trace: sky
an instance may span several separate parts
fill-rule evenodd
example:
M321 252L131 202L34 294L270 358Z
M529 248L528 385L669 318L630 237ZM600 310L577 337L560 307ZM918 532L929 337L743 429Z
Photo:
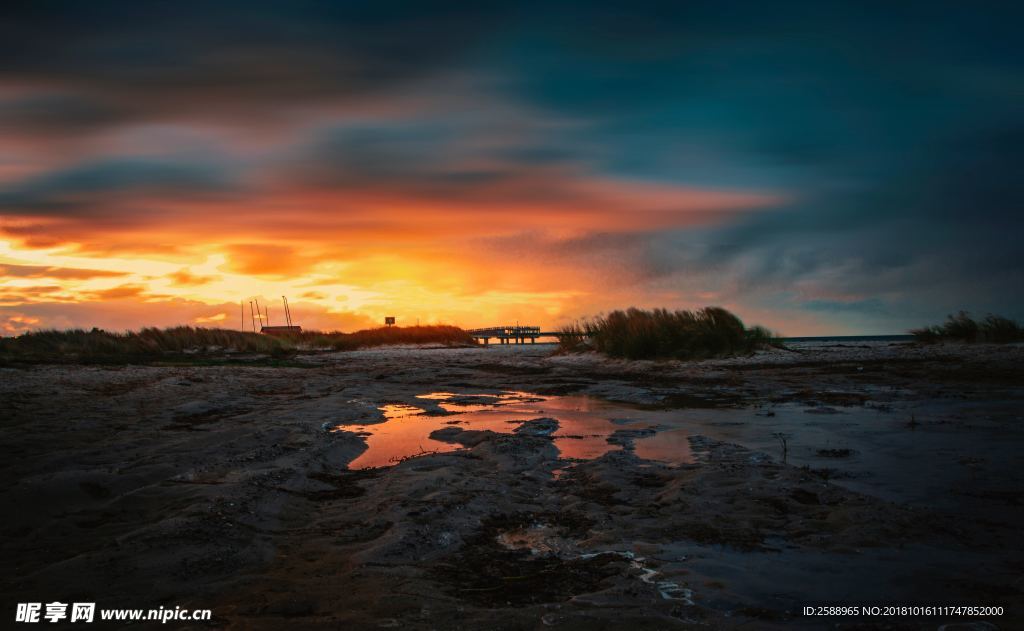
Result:
M296 322L307 328L353 331L396 316L399 324L442 323L479 327L517 322L548 327L618 308L722 306L785 335L901 333L961 309L1024 318L1024 55L1016 3L736 2L315 2L304 0L190 2L9 0L0 6L0 336L43 328L98 327L114 330L181 324L240 328L240 304L256 297L269 306L270 323L281 324L280 296L288 295Z

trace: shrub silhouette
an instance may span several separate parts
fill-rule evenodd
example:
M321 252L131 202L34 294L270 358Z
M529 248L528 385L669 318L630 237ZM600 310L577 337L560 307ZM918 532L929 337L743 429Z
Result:
M561 331L561 345L564 350L571 351L590 349L615 357L634 359L667 358L688 359L724 356L749 353L758 348L777 343L777 338L768 330L759 326L747 328L737 316L722 307L707 307L695 311L658 309L648 310L633 308L624 311L618 310L564 327Z

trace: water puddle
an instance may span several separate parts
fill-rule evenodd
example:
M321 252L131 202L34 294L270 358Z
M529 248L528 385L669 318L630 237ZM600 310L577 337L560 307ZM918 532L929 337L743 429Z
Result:
M579 552L576 548L575 542L565 537L562 529L546 523L540 522L522 527L500 532L494 540L502 547L509 550L526 550L533 556L559 557L565 559L589 560L605 555L617 556L627 561L635 576L642 582L653 587L662 599L680 601L687 605L694 605L693 592L675 582L661 578L661 572L649 566L646 558L629 551L608 550L592 552Z
M498 393L427 392L411 400L374 405L362 399L353 403L367 408L366 423L338 425L336 429L360 432L369 448L349 465L350 470L387 466L426 453L458 451L467 448L459 442L429 438L436 430L476 430L549 436L563 460L553 473L554 480L563 479L577 461L591 460L611 451L631 450L640 458L673 466L694 462L690 438L697 435L751 449L751 463L770 459L803 468L831 483L888 500L955 510L968 504L977 510L995 510L1014 500L1009 494L1003 504L990 502L975 489L1019 489L1021 468L1012 466L1019 454L1019 440L1006 440L1007 424L995 421L1020 412L1018 401L948 401L882 409L868 405L836 407L837 413L807 413L808 406L793 402L769 407L712 409L692 408L652 410L580 395L544 396L526 392L509 391Z
M465 430L487 430L499 433L550 436L562 459L589 460L614 450L633 449L642 457L674 464L693 461L685 430L674 429L664 432L668 440L652 440L670 419L672 412L640 410L584 396L543 396L522 392L509 391L498 394L466 394L451 392L430 392L415 397L423 402L422 406L394 403L378 406L385 421L340 425L336 429L357 432L367 441L368 449L348 465L351 470L394 465L402 460L426 454L447 452L463 449L463 445L430 438L433 432L454 427Z

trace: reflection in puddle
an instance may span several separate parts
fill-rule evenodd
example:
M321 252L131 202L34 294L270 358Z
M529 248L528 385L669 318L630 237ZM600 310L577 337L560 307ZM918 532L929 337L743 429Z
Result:
M689 438L692 434L690 430L684 429L669 429L635 441L635 454L642 459L660 461L675 465L693 462L690 450Z
M640 411L584 396L542 396L521 392L508 392L492 395L463 394L448 392L435 392L417 396L424 401L423 407L392 403L379 406L384 422L340 426L336 429L358 432L367 441L367 450L349 464L350 470L394 465L401 460L427 453L451 452L463 448L459 445L432 439L430 433L453 425L466 430L483 430L511 434L525 422L541 418L555 419L558 426L550 435L562 459L586 460L596 458L610 451L635 448L639 456L675 464L692 461L685 431L677 430L663 432L669 439L661 445L660 434L653 431L669 412L661 411ZM611 436L626 427L638 431L635 437L625 441Z
M390 420L399 419L422 414L423 410L414 406L402 404L385 404L379 408L385 419Z
M445 417L432 417L424 416L424 410L413 406L402 404L386 404L379 407L386 421L381 423L338 427L356 432L363 437L367 444L367 450L349 464L349 469L361 469L392 465L403 459L430 452L444 452L456 450L459 446L429 439L427 435L435 429L445 426Z

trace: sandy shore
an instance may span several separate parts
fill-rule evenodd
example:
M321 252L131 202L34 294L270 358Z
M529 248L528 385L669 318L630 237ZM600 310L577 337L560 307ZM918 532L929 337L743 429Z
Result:
M751 357L688 363L613 361L593 355L553 355L551 345L450 349L387 349L299 356L287 366L42 366L0 369L3 438L3 607L13 613L16 602L95 601L101 607L184 606L213 609L214 622L193 628L264 629L498 629L835 628L937 628L957 617L815 620L801 616L801 606L819 604L1002 605L1007 615L985 619L1006 630L1022 623L1024 553L1021 549L1024 427L1024 347L1010 346L802 343ZM385 405L414 406L432 418L454 413L421 395L455 392L473 406L510 391L538 396L538 407L562 397L589 397L613 408L621 428L606 440L615 448L592 460L566 461L543 423L519 432L476 431L455 421L436 438L459 448L378 468L351 471L347 465L367 450L366 427L386 421ZM646 458L643 446L674 439L688 456L674 463Z

